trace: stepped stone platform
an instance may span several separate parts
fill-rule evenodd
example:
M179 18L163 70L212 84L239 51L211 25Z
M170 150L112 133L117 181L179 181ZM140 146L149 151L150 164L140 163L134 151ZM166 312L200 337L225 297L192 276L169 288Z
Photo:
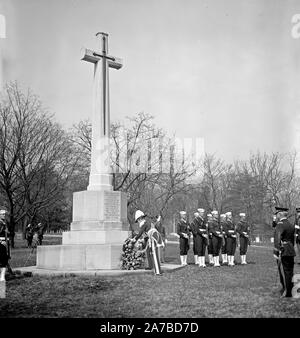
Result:
M37 246L37 269L67 271L80 271L116 269L120 269L122 249L124 241L129 235L127 217L127 194L122 192L106 190L98 191L89 190L73 193L73 220L69 232L64 232L62 238L62 245Z
M35 266L25 267L15 268L14 271L17 274L31 276L48 276L52 277L59 276L63 277L78 276L120 276L142 274L155 274L152 270L139 269L135 270L123 270L117 269L113 270L109 269L95 270L58 270L44 269L40 269ZM166 263L161 265L162 271L164 273L175 271L185 267L180 265Z

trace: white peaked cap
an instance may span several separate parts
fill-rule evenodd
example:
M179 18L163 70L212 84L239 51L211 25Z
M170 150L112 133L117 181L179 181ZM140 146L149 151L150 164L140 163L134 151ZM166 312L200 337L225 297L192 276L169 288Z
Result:
M198 208L197 210L199 213L204 212L205 212L205 209L201 208Z
M228 211L230 212L226 212L225 215L228 216L232 216L232 212Z
M226 217L226 214L221 214L220 217Z
M215 210L210 213L213 215L219 214L218 213L218 211Z
M199 212L195 212L194 215L195 217L199 216Z
M7 213L7 211L5 210L0 210L0 215L3 215Z
M135 221L137 221L137 219L143 216L145 216L145 215L141 210L137 210L135 213Z
M212 217L212 214L210 213L206 215L209 217Z
M244 213L240 213L239 216L241 217L245 217L247 215Z
M186 211L180 211L180 215L186 215Z

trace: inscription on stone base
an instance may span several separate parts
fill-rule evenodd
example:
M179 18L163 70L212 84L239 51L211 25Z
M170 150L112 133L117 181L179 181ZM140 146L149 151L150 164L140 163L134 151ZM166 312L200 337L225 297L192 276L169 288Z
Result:
M105 191L104 196L104 218L106 222L116 222L120 221L121 215L121 210L120 206L121 202L121 196L120 194L116 194L113 192Z

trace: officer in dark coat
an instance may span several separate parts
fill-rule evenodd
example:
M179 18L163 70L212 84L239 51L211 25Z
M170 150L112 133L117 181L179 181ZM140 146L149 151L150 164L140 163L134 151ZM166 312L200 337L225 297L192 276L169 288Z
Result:
M226 220L226 216L225 214L221 214L220 217L220 223L223 236L222 243L221 253L222 257L222 265L224 265L228 264L228 258L226 244L227 241L226 232L227 225Z
M187 265L187 255L189 248L190 226L186 218L186 212L184 211L180 211L180 220L177 224L177 233L179 236L180 255L181 265Z
M226 212L226 238L227 238L226 243L226 249L228 257L228 266L233 266L235 265L234 260L237 242L236 243L237 238L235 226L232 219L232 213L230 212Z
M222 240L223 236L221 228L218 217L218 211L212 211L213 220L212 221L211 228L210 232L212 233L213 256L214 264L215 267L220 267L219 258L219 256L222 244Z
M277 212L277 226L275 227L274 238L274 250L273 252L277 262L280 277L280 281L282 285L282 297L292 297L292 292L293 284L292 282L294 266L295 248L294 250L295 231L295 227L287 220L287 216L288 208L282 208L276 207Z
M241 263L242 265L246 265L247 264L246 260L246 256L248 248L248 245L250 245L250 227L248 223L246 221L246 214L244 213L240 213L239 216L240 216L240 220L237 225L237 233L239 234L240 250Z

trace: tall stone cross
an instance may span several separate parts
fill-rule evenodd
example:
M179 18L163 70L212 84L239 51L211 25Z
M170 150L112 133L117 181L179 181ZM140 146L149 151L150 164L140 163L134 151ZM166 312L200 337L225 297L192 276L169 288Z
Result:
M100 38L102 48L101 52L85 49L82 60L90 62L94 64L93 102L92 129L91 169L90 173L88 190L112 190L110 167L110 152L109 148L110 136L110 120L109 97L109 68L120 69L122 66L122 59L109 55L108 54L108 34L101 32L95 35Z

